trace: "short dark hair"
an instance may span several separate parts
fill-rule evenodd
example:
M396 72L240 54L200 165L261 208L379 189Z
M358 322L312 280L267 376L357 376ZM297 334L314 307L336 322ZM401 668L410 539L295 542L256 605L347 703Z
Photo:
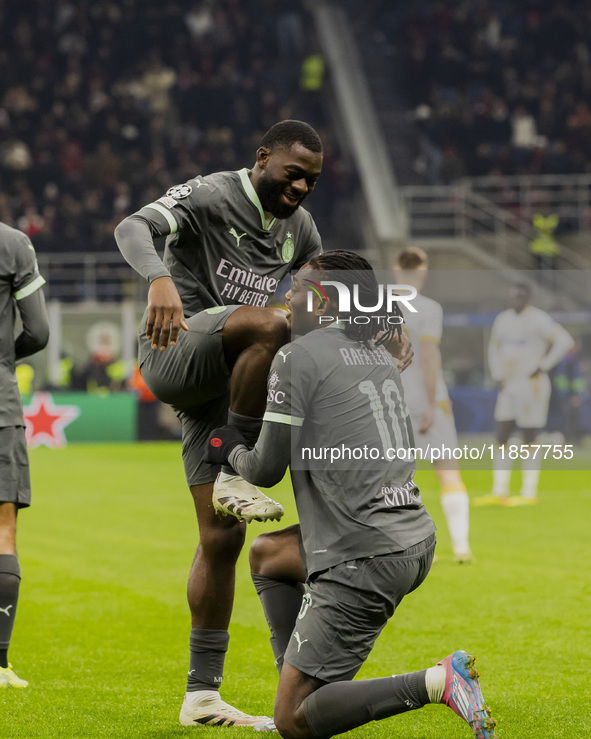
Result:
M426 252L419 247L411 246L406 249L399 254L397 259L396 266L403 270L415 270L428 265L428 258Z
M261 146L270 149L278 148L289 149L296 144L300 144L305 148L314 152L322 153L323 149L322 143L318 134L310 125L304 122L296 120L285 120L277 123L270 128L264 135L261 142Z
M330 279L339 281L346 285L352 293L354 285L357 285L362 304L369 305L377 305L379 286L372 265L358 253L342 250L330 250L322 253L311 258L308 263L311 268L320 272L328 273ZM371 340L382 334L378 343L383 343L396 333L400 336L400 325L394 326L388 324L386 316L381 315L366 323L345 322L345 333L348 337L366 344ZM403 318L397 303L393 307L393 315ZM339 315L344 319L349 319L357 315L355 308L347 315ZM333 287L327 285L326 292L336 291ZM368 318L370 314L364 313ZM379 313L384 313L382 308Z

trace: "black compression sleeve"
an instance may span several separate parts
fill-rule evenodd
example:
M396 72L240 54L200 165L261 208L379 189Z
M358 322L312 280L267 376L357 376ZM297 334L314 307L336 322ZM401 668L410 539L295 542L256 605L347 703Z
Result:
M291 426L286 424L264 421L258 440L254 448L250 451L244 446L238 446L230 453L228 461L234 470L250 483L266 487L271 487L282 480L290 460L291 438Z
M15 341L15 359L19 360L38 352L47 345L49 338L49 322L43 292L39 289L28 296L16 301L23 325L22 331Z

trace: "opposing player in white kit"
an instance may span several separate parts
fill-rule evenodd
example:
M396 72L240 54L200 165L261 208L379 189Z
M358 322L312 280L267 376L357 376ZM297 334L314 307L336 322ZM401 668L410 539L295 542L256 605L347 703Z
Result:
M546 423L551 392L551 383L547 372L559 362L574 345L574 340L570 334L544 311L529 305L530 291L526 284L516 284L511 291L512 307L498 315L493 324L488 350L488 361L493 380L497 383L499 390L494 417L498 425L497 441L500 446L505 446L516 426L522 430L524 444L533 444ZM536 503L540 466L540 457L523 460L521 495L512 497L508 496L511 472L511 460L496 454L493 464L493 495L484 496L476 501L479 505L495 504L524 505Z
M439 346L442 334L442 309L439 303L420 294L412 300L417 313L412 313L402 304L406 327L415 351L413 364L401 376L415 437L415 445L426 453L426 449L455 449L458 445L455 424L447 388L443 379ZM469 544L469 498L458 468L457 462L453 459L442 459L432 462L441 486L441 502L450 534L455 560L460 563L471 563L473 559ZM420 293L428 274L428 259L426 253L418 247L410 247L399 254L394 270L397 283L412 285Z

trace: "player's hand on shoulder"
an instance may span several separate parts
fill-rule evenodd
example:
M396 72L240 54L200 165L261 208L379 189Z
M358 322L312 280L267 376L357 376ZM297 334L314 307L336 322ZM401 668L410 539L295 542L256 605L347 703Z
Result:
M414 351L410 340L406 334L403 331L401 335L399 354L395 357L399 359L398 368L399 372L402 372L411 365L414 355Z
M398 360L398 369L401 373L411 365L414 354L414 351L410 340L406 334L402 330L400 339L396 331L382 344L391 355ZM380 338L378 335L378 342L381 343Z
M171 277L161 277L154 280L150 286L148 296L148 317L146 331L147 338L151 339L151 344L153 349L165 350L168 346L176 343L180 329L189 330L185 321L182 301Z
M246 445L246 440L239 430L235 427L228 425L215 429L208 438L205 459L210 464L222 464L227 462L229 455L236 446L241 445Z

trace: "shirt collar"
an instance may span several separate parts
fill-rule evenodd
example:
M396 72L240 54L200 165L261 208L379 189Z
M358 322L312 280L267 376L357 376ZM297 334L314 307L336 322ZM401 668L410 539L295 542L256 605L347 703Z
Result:
M244 168L237 171L244 189L247 196L258 210L261 218L261 225L264 230L270 230L276 220L274 216L267 226L265 214L259 198L250 180L249 175L250 170Z

